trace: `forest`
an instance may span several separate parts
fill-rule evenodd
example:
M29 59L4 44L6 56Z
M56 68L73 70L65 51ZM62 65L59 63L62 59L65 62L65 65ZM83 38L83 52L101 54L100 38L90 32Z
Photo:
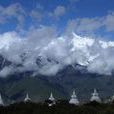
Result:
M91 102L83 104L77 105L79 106L69 104L67 100L60 100L58 101L57 101L55 105L49 106L47 102L41 103L25 102L21 102L12 104L5 106L0 106L0 114L114 114L114 103L105 103L107 104L103 103Z

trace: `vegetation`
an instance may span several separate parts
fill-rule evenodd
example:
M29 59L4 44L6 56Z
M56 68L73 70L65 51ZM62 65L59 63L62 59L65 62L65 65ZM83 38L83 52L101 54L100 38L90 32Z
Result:
M108 104L101 104L94 102L89 103L78 106L70 105L67 101L63 100L61 100L57 102L57 104L50 107L49 107L47 103L35 103L29 102L25 103L23 102L12 104L8 106L3 106L5 107L1 106L0 109L0 114L114 114L114 103Z

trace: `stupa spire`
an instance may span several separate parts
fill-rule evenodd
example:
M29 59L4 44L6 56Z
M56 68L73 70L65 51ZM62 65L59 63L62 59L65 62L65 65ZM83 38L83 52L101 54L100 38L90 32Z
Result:
M53 97L53 93L51 92L49 99L50 101L54 101L56 99Z
M25 99L24 98L24 102L32 101L31 100L29 96L27 92Z

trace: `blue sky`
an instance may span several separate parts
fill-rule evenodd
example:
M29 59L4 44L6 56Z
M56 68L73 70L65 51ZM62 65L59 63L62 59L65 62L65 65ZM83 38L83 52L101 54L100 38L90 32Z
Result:
M102 37L106 37L109 39L113 40L114 30L114 0L65 0L0 0L0 33L3 33L9 31L26 31L31 28L34 27L44 26L48 26L56 28L58 32L58 34L68 33L72 31L76 32L77 34L90 35L95 35Z

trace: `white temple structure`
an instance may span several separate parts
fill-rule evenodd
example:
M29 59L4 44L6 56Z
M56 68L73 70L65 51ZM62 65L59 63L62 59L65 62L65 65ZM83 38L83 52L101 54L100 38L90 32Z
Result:
M3 106L4 104L0 93L0 106Z
M114 102L114 95L110 98L110 102Z
M28 102L32 100L30 98L27 92L25 99L24 98L24 102Z
M55 104L56 104L55 99L53 96L52 91L49 98L49 100L53 103L49 103L49 106L51 106Z
M99 103L101 102L101 100L98 93L96 89L95 88L93 94L92 92L92 96L90 100L91 101L95 101Z
M74 89L72 96L71 94L71 98L69 102L70 104L79 105L79 102L76 95L75 91Z

